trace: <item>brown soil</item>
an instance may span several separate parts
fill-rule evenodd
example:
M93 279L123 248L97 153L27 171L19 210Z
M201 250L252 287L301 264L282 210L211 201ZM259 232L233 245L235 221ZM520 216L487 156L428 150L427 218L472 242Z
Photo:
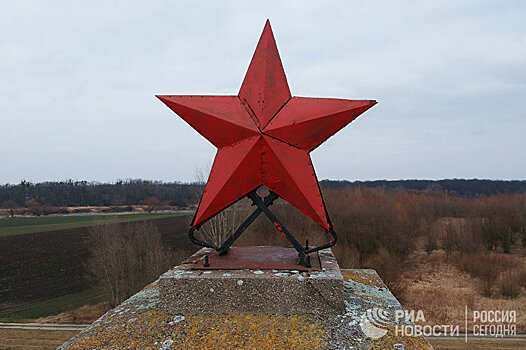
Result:
M0 257L0 277L2 281L2 287L0 291L0 318L9 318L10 313L23 309L25 305L33 305L44 301L85 291L93 287L87 276L84 265L90 252L86 244L90 231L89 226L74 229L0 237L0 246L2 250ZM196 250L194 245L187 239L186 234L190 217L182 216L152 220L162 235L164 244L174 250L181 261ZM128 222L120 225L129 225ZM65 310L56 310L60 312Z

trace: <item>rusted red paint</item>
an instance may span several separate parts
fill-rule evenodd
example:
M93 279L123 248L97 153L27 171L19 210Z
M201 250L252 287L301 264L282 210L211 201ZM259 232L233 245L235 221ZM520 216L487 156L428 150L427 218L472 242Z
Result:
M288 85L270 25L267 21L240 90L238 96L156 96L202 135L218 148L209 179L192 223L194 227L199 226L258 187L264 185L297 208L327 230L333 229L323 200L309 153L323 142L375 104L373 100L352 100L320 98L291 97Z
M259 41L238 95L241 101L246 104L253 116L259 129L263 130L268 123L287 102L292 97L289 88L269 21L267 21Z
M308 271L321 271L319 256L317 252L310 255L311 267L309 268L297 264L298 254L294 248L274 247L268 246L250 247L231 247L228 254L221 256L216 251L212 251L209 255L208 261L210 266L204 267L204 257L201 257L192 267L192 269L201 270L240 270L244 269L263 270L285 270Z

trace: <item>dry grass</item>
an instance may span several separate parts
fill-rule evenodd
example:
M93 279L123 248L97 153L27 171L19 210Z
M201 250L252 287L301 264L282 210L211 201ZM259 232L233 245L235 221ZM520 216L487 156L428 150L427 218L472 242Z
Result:
M464 331L465 307L468 306L468 321L473 310L517 310L517 333L526 333L526 294L523 288L516 298L507 298L496 294L491 297L482 296L483 282L467 272L461 270L451 263L451 259L442 251L435 251L429 255L424 252L416 252L409 257L410 263L404 270L411 271L403 275L401 280L407 285L402 298L404 307L409 310L423 310L426 318L425 324L452 325L459 325L461 330ZM495 288L500 288L496 284Z
M15 350L42 350L55 349L80 332L78 331L61 331L39 330L28 330L6 329L0 329L0 350L8 350L6 349Z
M469 273L472 277L476 278L482 282L482 290L484 295L489 297L498 296L516 298L521 294L522 287L526 287L526 259L520 256L493 252L484 252L468 254L462 254L455 252L451 257L452 262L462 270Z
M66 323L83 324L92 323L110 309L109 304L107 303L101 303L93 305L85 305L79 308L73 310L42 318L37 319L33 322L44 323Z

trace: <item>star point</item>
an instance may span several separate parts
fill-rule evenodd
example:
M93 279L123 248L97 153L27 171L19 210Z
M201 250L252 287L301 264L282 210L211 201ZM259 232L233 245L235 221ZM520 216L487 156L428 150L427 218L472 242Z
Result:
M276 114L287 102L291 97L290 91L269 20L265 26L244 79L238 95L241 100L248 105L254 115L259 128L263 129Z

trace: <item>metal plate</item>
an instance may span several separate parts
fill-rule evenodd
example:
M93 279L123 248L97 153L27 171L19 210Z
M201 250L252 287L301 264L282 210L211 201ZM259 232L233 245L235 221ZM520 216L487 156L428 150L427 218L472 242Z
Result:
M192 267L195 270L239 270L243 269L264 270L286 270L309 271L321 271L318 252L310 254L312 268L307 268L297 264L298 255L296 249L292 248L265 246L263 247L231 247L228 254L221 256L215 251L208 254L210 267L204 267L204 257L198 259Z

